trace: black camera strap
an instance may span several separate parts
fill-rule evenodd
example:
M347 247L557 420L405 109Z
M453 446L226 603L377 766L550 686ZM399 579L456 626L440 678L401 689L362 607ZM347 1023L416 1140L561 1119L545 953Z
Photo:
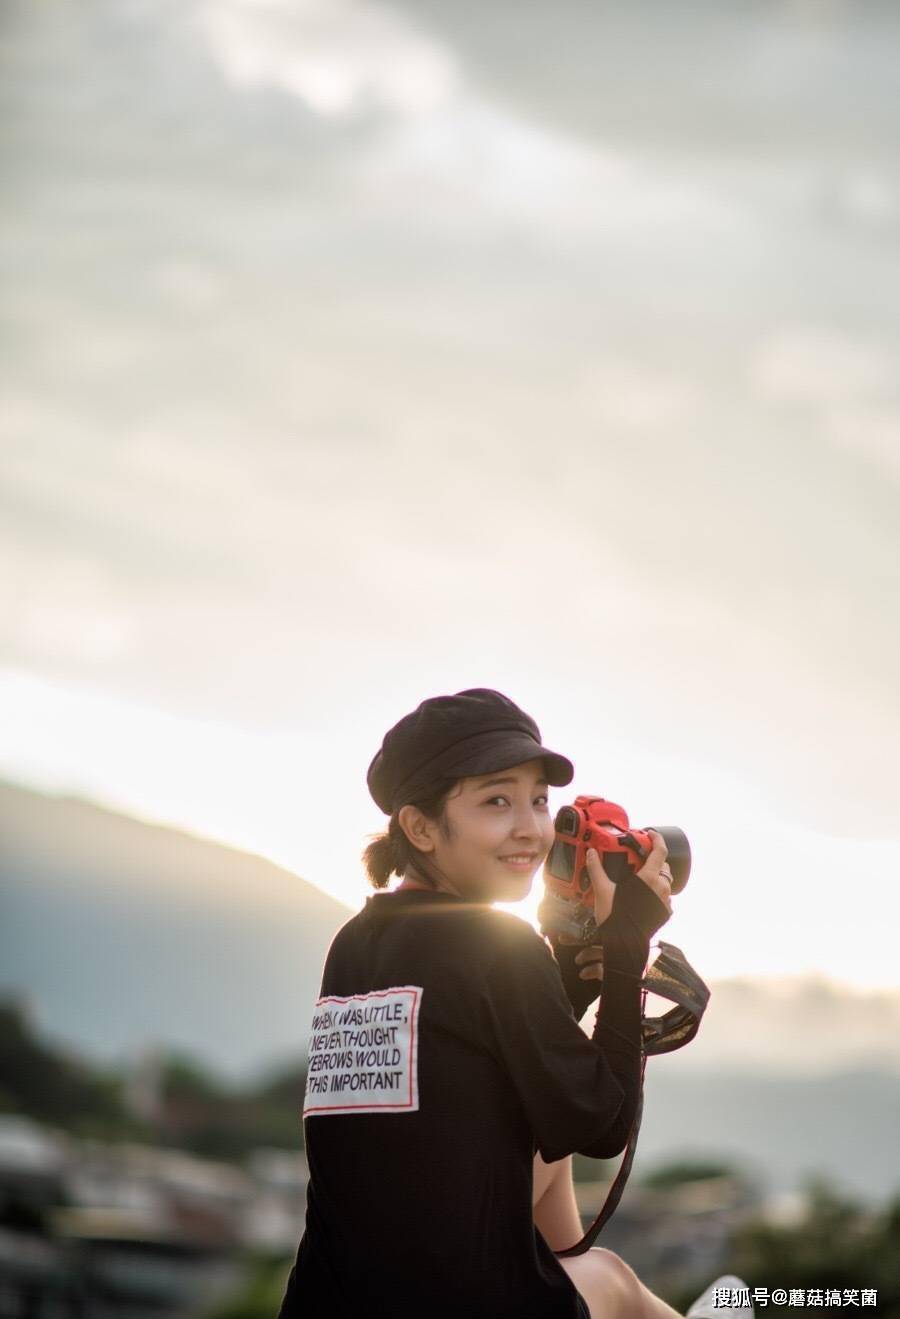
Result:
M652 1054L670 1052L690 1042L696 1034L710 996L709 988L676 946L659 940L659 954L648 969L642 981L641 1015L642 1019L642 1058L638 1100L623 1159L600 1211L580 1241L568 1248L554 1252L558 1258L572 1257L586 1252L593 1244L619 1204L632 1167L643 1112L643 1089L647 1058ZM644 1011L648 992L670 999L677 1005L659 1017L648 1018Z
M636 1112L629 1135L623 1160L611 1185L600 1211L580 1241L568 1248L554 1252L559 1259L575 1256L585 1252L591 1247L618 1205L630 1174L637 1143L643 1107L643 1080L646 1058L645 1053L641 1067L641 1081Z

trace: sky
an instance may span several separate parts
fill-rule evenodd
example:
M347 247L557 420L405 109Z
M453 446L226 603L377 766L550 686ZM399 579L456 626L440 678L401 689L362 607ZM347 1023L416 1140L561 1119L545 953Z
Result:
M426 696L485 684L504 691L537 718L547 744L576 762L574 789L621 801L635 824L680 823L694 844L694 873L665 932L709 976L825 973L853 987L896 985L898 796L900 493L900 119L889 58L899 19L883 4L686 4L675 27L655 4L383 4L372 0L88 0L76 17L64 2L20 3L5 18L0 415L0 775L87 797L268 855L355 908L366 894L358 854L384 820L365 792L365 770L386 729Z

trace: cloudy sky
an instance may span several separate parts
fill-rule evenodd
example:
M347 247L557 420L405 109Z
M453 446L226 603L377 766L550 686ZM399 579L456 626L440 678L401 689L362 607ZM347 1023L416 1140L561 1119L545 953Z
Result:
M900 497L900 115L892 66L900 18L886 3L688 3L673 14L655 3L379 3L375 0L94 0L8 8L2 44L2 513L0 543L0 773L21 782L80 794L270 855L355 907L364 895L358 852L382 819L365 792L364 771L386 728L425 696L481 684L507 691L577 765L575 788L621 800L637 824L682 823L695 843L695 873L667 932L709 976L821 971L855 986L897 983Z

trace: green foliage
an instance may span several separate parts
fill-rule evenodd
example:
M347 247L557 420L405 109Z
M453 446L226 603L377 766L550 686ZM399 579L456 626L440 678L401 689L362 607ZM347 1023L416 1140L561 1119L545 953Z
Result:
M573 1178L576 1183L592 1182L606 1180L610 1180L615 1174L622 1159L606 1160L597 1160L576 1153L573 1157Z
M733 1177L737 1175L737 1170L730 1165L719 1161L707 1160L680 1160L667 1163L647 1174L642 1178L640 1184L649 1189L669 1189L687 1183L717 1178Z
M723 1270L737 1274L753 1287L796 1289L877 1289L877 1305L870 1310L859 1308L859 1313L877 1315L879 1319L900 1319L900 1195L880 1211L864 1208L820 1178L806 1183L807 1211L799 1222L789 1225L759 1220L749 1222L735 1232ZM821 1319L828 1310L824 1307L774 1307L770 1304L765 1311L773 1317L806 1314ZM710 1279L699 1279L678 1295L666 1298L682 1312Z
M305 1068L298 1066L269 1078L260 1085L239 1090L224 1087L192 1060L179 1056L169 1058L163 1066L160 1084L161 1107L158 1125L158 1138L165 1143L188 1149L204 1157L238 1161L253 1148L267 1146L295 1151L302 1147L301 1107L305 1082Z
M9 1110L23 1113L40 1120L85 1134L116 1128L125 1122L120 1081L39 1042L32 1033L24 1008L15 1002L0 1003L0 1091Z
M856 1202L840 1194L820 1178L808 1183L809 1211L802 1222L790 1227L761 1223L749 1224L734 1238L734 1269L756 1285L772 1287L878 1288L878 1316L900 1316L900 1198L880 1213L862 1209Z
M15 1002L0 1003L0 1107L81 1135L107 1140L132 1139L190 1151L202 1157L238 1161L262 1145L296 1151L303 1147L301 1111L306 1069L299 1063L270 1075L258 1085L235 1089L226 1085L194 1059L181 1053L172 1053L159 1060L158 1110L153 1120L141 1120L128 1110L124 1078L87 1065L38 1039L23 1008Z
M261 1083L257 1090L257 1095L262 1102L280 1105L286 1104L293 1105L302 1104L306 1081L306 1064L295 1064L272 1073Z
M174 1102L197 1103L214 1103L224 1098L224 1091L218 1082L193 1059L179 1053L171 1053L162 1061L160 1083L162 1092L167 1099Z
M262 1256L255 1261L250 1278L236 1297L205 1315L202 1319L272 1319L277 1314L285 1289L291 1262Z

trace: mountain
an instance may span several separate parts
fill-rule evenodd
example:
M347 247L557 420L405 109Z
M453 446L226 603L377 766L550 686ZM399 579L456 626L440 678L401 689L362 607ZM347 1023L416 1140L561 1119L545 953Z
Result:
M260 858L173 829L141 822L81 800L50 796L0 782L0 990L26 999L38 1027L95 1060L126 1060L154 1042L185 1049L234 1080L302 1056L323 959L330 939L350 912L313 886ZM900 994L853 992L823 978L775 982L717 981L698 1038L682 1051L649 1060L637 1167L681 1155L719 1155L742 1163L773 1188L788 1189L811 1173L823 1172L867 1199L889 1195L900 1179L884 1151L893 1147L900 1119Z
M687 1048L670 1056L675 1071L721 1071L758 1075L761 1071L787 1076L816 1076L836 1071L873 1069L889 1071L900 1078L900 991L861 989L830 979L823 974L765 979L734 978L711 982L711 996L699 1032ZM667 1001L655 998L648 1001L648 1014L655 1015L671 1007ZM702 949L691 949L691 961L702 975Z
M836 1070L815 1075L786 1075L761 1069L757 1074L676 1066L676 1055L649 1059L645 1079L645 1101L635 1166L638 1173L660 1162L678 1158L721 1158L726 1162L737 1162L771 1191L794 1191L812 1176L824 1176L860 1200L873 1202L900 1194L900 1168L896 1157L897 1133L900 1128L900 1075L872 1067Z
M121 1059L157 1042L191 1051L209 1065L236 1077L303 1052L324 956L333 934L352 913L316 888L263 859L173 829L145 823L77 799L47 796L5 783L0 788L0 991L24 996L38 1024L96 1059Z
M225 1072L245 1073L281 1057L292 1058L305 1047L309 1014L328 942L351 912L315 887L266 860L172 828L139 821L82 800L48 795L0 782L0 989L26 996L40 1024L96 1057L118 1057L154 1041L188 1048ZM667 1075L697 1072L805 1077L861 1069L900 1073L900 992L855 990L825 977L713 981L710 1001L697 1039L665 1061ZM691 960L702 975L702 949L690 949ZM668 1002L651 998L648 1012L665 1011Z

